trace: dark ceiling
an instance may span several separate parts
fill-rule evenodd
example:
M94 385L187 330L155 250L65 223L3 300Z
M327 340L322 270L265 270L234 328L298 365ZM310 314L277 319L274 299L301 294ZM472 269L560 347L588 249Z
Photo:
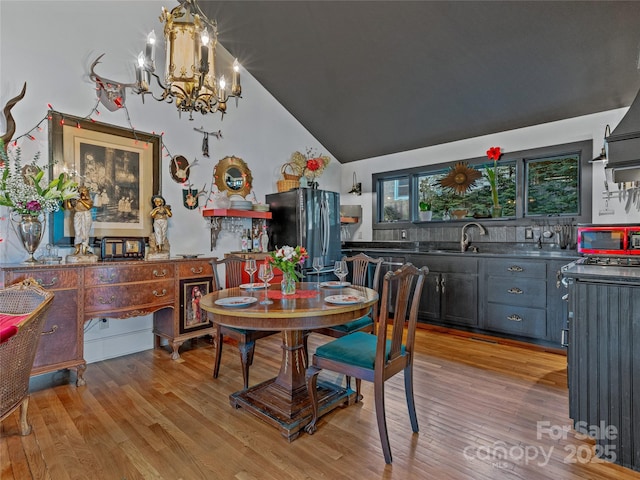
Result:
M613 109L630 105L639 89L640 1L505 1L444 2L398 1L198 1L206 15L219 21L219 42L295 117L342 163Z

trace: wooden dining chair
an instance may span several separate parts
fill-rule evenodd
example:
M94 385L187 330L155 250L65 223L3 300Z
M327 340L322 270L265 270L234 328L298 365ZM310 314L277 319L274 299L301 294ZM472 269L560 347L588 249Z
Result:
M215 328L214 340L215 350L213 378L218 378L224 341L224 336L232 338L237 341L242 367L244 389L247 389L249 384L249 368L253 362L256 340L278 333L277 331L262 331L241 329L219 325L214 322ZM219 290L225 288L237 287L242 284L242 275L245 259L239 256L230 255L223 259L213 258L210 262L213 268L213 290ZM225 268L225 281L221 281L219 268L223 264Z
M425 277L429 271L427 267L417 268L410 263L406 263L399 269L394 272L388 272L384 275L380 308L380 314L374 326L375 336L365 332L355 332L332 341L317 348L306 374L307 387L311 398L313 419L305 428L310 435L315 432L319 415L318 406L317 377L323 368L356 378L356 403L360 399L361 379L374 383L374 399L378 428L386 463L392 463L392 457L387 430L384 403L384 382L402 370L404 374L405 392L412 431L418 433L418 423L415 408L413 390L413 355L418 308ZM406 337L404 344L405 322L407 322ZM391 311L389 303L394 307Z
M341 258L349 265L351 283L355 285L368 287L374 289L377 293L379 290L381 265L384 259L380 258L376 259L363 253L359 253L353 256L345 256ZM378 315L378 302L377 301L369 313L362 317L340 325L315 330L306 332L303 339L304 343L305 353L308 352L308 336L311 332L329 336L335 338L339 338L357 331L373 333L374 320Z

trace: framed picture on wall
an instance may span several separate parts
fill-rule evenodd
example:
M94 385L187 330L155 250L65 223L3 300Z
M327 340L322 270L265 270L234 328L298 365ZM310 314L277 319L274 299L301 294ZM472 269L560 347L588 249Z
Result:
M211 291L211 279L198 279L196 280L184 280L180 282L180 303L181 313L179 330L181 334L197 330L211 327L212 323L209 319L207 312L200 307L200 299Z
M161 136L110 125L51 111L49 115L49 142L51 178L55 178L62 173L75 174L79 184L88 187L93 201L92 216L93 220L91 236L96 238L109 237L148 237L152 232L151 197L159 192L160 174ZM50 242L55 245L72 246L74 237L72 212L61 210L53 213L50 222Z

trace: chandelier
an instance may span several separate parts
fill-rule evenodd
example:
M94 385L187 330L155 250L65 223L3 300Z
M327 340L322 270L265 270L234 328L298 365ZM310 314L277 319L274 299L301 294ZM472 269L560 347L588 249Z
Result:
M175 102L179 113L188 112L191 120L194 111L204 114L220 111L223 117L226 111L228 98L241 98L240 67L237 58L233 63L230 88L224 76L216 77L217 22L208 19L195 0L178 0L180 5L169 11L163 7L160 20L164 25L164 33L166 52L164 80L155 71L155 61L156 39L155 32L151 31L147 37L146 48L138 55L136 67L136 82L127 84L111 81L97 75L94 70L102 55L95 60L91 67L91 78L95 81L100 101L111 111L124 106L126 87L132 88L133 92L142 96L143 104L145 96L149 95L157 101ZM158 94L151 90L152 76L160 90Z

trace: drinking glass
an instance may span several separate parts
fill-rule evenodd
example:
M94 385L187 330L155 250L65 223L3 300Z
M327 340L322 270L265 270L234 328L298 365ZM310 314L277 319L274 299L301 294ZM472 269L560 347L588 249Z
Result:
M253 282L254 284L254 276L257 269L256 263L255 259L248 259L245 261L244 270L245 272L250 275L250 281L252 290L254 287Z
M339 279L342 285L343 281L344 283L344 279L348 274L348 270L347 266L346 261L336 261L334 265L334 272L335 274Z
M317 276L317 289L321 288L320 287L320 275L319 277L320 272L324 266L322 257L314 257L313 260L313 265L312 263L313 268L316 272Z
M274 276L272 265L267 263L262 263L264 264L260 264L258 275L259 279L261 279L264 283L265 295L264 300L261 301L260 304L271 304L274 302L268 298L268 283Z

